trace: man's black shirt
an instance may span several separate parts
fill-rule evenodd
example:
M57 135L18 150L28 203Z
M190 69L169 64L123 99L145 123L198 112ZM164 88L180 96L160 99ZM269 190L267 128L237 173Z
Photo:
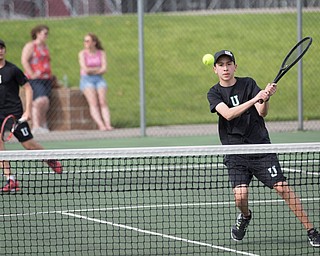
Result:
M22 103L19 94L19 88L23 85L28 82L27 78L21 70L15 65L7 61L6 61L4 66L0 70L0 112L1 116L6 116L10 114L13 114L18 117L22 115L23 109Z
M229 121L219 114L219 132L220 140L223 145L240 144L265 144L270 143L269 135L265 125L264 119L259 114L254 105L240 116ZM207 97L210 104L210 110L212 113L216 112L216 107L219 103L223 102L230 108L237 106L255 97L259 92L261 90L253 79L248 77L242 78L236 77L236 82L233 86L227 87L222 87L219 83L213 86L209 91Z

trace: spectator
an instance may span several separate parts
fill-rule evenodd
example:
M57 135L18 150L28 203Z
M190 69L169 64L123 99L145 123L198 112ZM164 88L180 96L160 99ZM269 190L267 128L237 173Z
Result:
M33 91L32 93L32 88L27 78L19 68L13 64L7 61L5 57L6 53L6 46L4 41L0 40L0 113L0 127L6 116L12 114L18 119L22 118L25 120L30 120L31 114ZM19 125L14 133L15 136L25 149L32 150L40 150L44 148L34 140L29 126L27 122L24 122ZM19 185L15 178L11 173L9 161L0 161L0 167L4 169L4 174L7 178L7 184L0 190L3 192L19 191ZM57 173L62 173L62 168L60 162L53 160L47 160L46 163ZM19 96L19 87L21 86L25 87L26 102L25 111L23 112L22 102ZM4 150L5 148L4 142L0 139L0 150Z
M49 107L50 102L49 100L51 92L52 86L52 77L50 61L50 55L49 50L46 43L48 36L49 30L48 26L44 25L38 25L31 30L32 41L28 42L24 47L22 51L22 55L21 60L25 73L28 78L33 90L32 117L32 133L45 133L49 132L47 122L47 114Z
M107 70L107 59L106 54L103 48L99 39L96 35L92 33L88 33L84 38L84 49L79 52L80 76L81 74L80 83L80 88L84 95L89 105L90 111L91 116L96 123L100 131L106 131L113 130L113 127L111 125L109 108L106 100L107 88L107 83L103 77L103 75Z

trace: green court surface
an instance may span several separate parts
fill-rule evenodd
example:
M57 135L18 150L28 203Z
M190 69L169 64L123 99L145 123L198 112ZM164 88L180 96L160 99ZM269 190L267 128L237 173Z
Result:
M18 170L17 176L21 183L21 191L8 195L1 195L0 219L4 223L0 237L0 248L4 255L154 255L247 255L256 256L261 255L270 256L319 255L319 248L314 248L309 245L306 234L301 225L285 204L276 194L256 181L251 184L250 206L254 217L244 240L240 242L233 241L230 237L230 229L236 220L237 212L228 180L226 169L222 164L223 156L178 157L169 156L165 157L130 159L95 159L61 160L65 168L63 175L55 175L43 164L36 161L30 161L13 163L12 167ZM305 160L301 155L287 154L279 157L295 190L299 195L312 220L319 226L319 208L320 192L318 186L319 162L314 162L311 166L303 165ZM300 172L293 171L299 166L303 166Z
M61 159L65 171L59 175L55 174L41 161L20 161L10 163L21 185L21 190L11 194L0 194L0 220L4 223L0 237L0 251L8 255L109 255L113 256L146 255L172 255L176 256L195 255L230 255L271 256L320 255L320 249L309 246L305 229L275 192L265 187L257 181L253 181L250 187L250 206L254 217L244 240L240 242L233 241L230 237L230 228L234 224L237 213L222 155L215 157L176 157L172 156L149 158L115 159ZM279 158L290 184L299 195L303 204L315 226L320 228L319 154L310 154L301 155L284 155ZM219 143L218 136L194 136L192 137L155 137L83 141L45 142L44 146L54 149L91 148L186 146L214 145ZM273 143L317 142L320 138L320 132L271 133ZM18 145L9 143L8 148L19 149Z
M214 145L221 144L217 135L212 135L208 136L192 136L170 137L144 137L122 138L111 139L87 140L76 140L72 141L66 140L61 141L41 142L41 144L47 149L59 149L88 148L102 148L145 147L179 146ZM272 143L293 143L316 142L320 142L320 131L297 131L293 132L284 132L270 133ZM13 144L7 144L6 147L9 150L23 149L18 142Z

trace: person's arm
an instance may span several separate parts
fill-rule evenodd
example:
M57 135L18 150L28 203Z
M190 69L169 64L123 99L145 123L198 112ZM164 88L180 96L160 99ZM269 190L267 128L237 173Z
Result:
M255 104L255 106L260 116L265 117L267 116L269 107L269 103L267 99L266 101L265 101L262 103L259 102Z
M30 120L31 118L32 110L33 92L32 88L29 82L27 82L27 83L23 85L25 93L25 110L22 116L23 119L26 120Z
M248 101L241 104L237 106L230 108L223 102L219 103L216 107L216 111L226 119L229 121L237 117L238 117L246 111L251 107L256 104L261 104L258 102L261 98L265 102L269 97L268 93L264 90L261 90L256 96ZM264 102L263 105L265 104Z
M268 83L264 91L266 92L268 96L266 100L263 101L263 103L259 103L259 102L255 104L255 106L260 116L264 117L267 116L269 108L269 100L272 95L276 92L277 86L275 83Z
M103 75L107 70L107 64L106 55L105 51L101 51L101 67L87 67L85 63L84 57L84 53L82 50L79 54L79 62L81 69L85 71L86 74L91 75Z
M32 57L33 49L33 44L32 42L28 42L24 47L22 51L21 59L21 63L25 72L28 76L30 79L34 79L38 77L38 74L35 72L33 70L29 62L30 58Z
M95 75L104 75L102 74L106 73L107 69L107 64L106 55L105 51L101 51L101 65L102 66L98 67L87 68L88 72L88 74Z
M101 51L101 66L102 67L94 68L94 70L92 70L94 74L99 75L104 75L102 74L106 73L107 69L107 62L106 55L105 51Z
M87 74L88 74L88 69L85 63L84 55L84 51L83 50L79 52L78 57L80 68L82 70Z

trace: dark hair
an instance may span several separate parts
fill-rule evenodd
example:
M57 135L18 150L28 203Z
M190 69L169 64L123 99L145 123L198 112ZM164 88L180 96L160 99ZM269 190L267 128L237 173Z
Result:
M96 43L96 45L95 45L98 50L104 50L104 48L103 48L100 40L97 35L96 35L93 33L88 33L87 36L90 36L92 40L92 41Z
M34 41L37 37L37 34L43 30L45 30L49 31L49 27L45 25L41 24L42 25L38 25L31 30L31 36Z

